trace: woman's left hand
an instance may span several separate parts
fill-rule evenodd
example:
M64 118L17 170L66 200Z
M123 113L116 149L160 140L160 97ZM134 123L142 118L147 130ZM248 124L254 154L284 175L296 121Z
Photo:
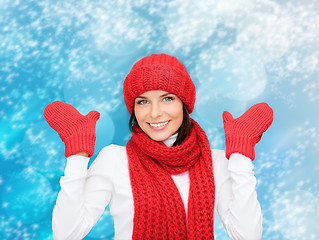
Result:
M255 153L254 148L255 144L259 142L263 133L268 129L271 124L273 120L273 110L265 103L260 103L254 105L250 108L241 116L235 119L232 116L229 112L225 111L223 114L223 119L225 135L226 147L226 157L229 158L232 153L240 153L248 157L253 161L255 157Z

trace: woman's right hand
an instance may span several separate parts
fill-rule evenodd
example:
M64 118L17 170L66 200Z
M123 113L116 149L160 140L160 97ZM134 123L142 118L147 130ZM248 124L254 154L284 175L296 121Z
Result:
M82 153L87 153L89 157L94 155L94 151L96 136L96 123L100 116L100 113L96 111L91 111L85 116L79 113L72 105L60 101L56 101L48 105L44 110L43 115L48 123L59 135L61 139L65 145L65 156L68 157L75 154Z
M262 134L269 128L272 123L273 119L273 111L271 107L266 103L258 103L249 108L245 113L238 118L234 119L230 113L226 111L223 114L223 119L225 135L226 149L226 156L229 160L230 155L237 152L242 154L248 157L253 161L255 157L255 152L254 148L256 144L260 141Z

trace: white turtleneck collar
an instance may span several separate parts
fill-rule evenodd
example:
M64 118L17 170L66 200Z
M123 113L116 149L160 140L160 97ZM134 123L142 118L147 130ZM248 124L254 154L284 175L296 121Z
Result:
M173 145L175 142L177 138L178 133L175 134L171 136L167 139L163 141L164 144L169 147L173 146Z

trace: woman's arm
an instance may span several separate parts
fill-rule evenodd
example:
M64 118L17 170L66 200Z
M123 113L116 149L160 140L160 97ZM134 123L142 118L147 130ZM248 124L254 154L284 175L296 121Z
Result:
M112 196L113 187L112 182L112 167L110 163L110 147L106 147L100 152L98 156L87 171L87 167L89 158L77 155L73 155L67 158L67 163L65 171L65 175L61 177L60 183L61 187L53 212L52 226L53 228L53 237L55 240L70 239L81 239L85 237L103 213Z
M234 239L239 239L252 240L261 238L262 230L262 219L260 207L255 189L256 181L253 170L253 166L252 162L255 157L255 152L254 147L260 140L263 134L270 126L273 120L273 110L265 103L260 103L254 105L247 110L244 114L239 117L234 119L232 115L226 111L223 114L223 121L225 134L226 154L223 155L218 162L225 162L229 161L221 172L225 172L224 176L216 175L225 180L220 181L217 178L218 190L220 193L218 211L229 235Z
M220 165L219 169L221 173L216 176L220 178L216 180L216 187L218 187L219 196L217 210L227 232L231 239L236 240L250 240L261 239L262 231L262 215L260 205L257 199L257 194L255 189L256 183L256 179L254 175L253 168L254 167L250 159L238 153L235 153L230 156L229 162L226 158L225 155L219 154L218 164Z
M107 155L111 152L108 148L103 149L87 172L89 157L94 156L94 151L96 136L96 123L100 116L99 112L93 110L84 116L75 109L72 105L59 101L55 101L47 106L44 110L44 116L49 125L58 133L65 146L65 155L67 158L67 163L64 176L60 179L61 190L58 195L57 201L53 211L53 218L52 222L54 239L81 239L85 237L100 217L111 198L112 188L112 168L108 166L112 163L112 156ZM101 168L104 171L100 172Z

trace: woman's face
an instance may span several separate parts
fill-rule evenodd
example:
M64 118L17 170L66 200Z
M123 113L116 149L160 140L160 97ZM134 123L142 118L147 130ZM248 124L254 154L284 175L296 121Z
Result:
M169 93L165 91L157 90L153 90L144 93L139 96L135 99L134 110L135 116L138 124L143 131L152 139L156 141L162 141L167 139L176 133L181 125L183 121L183 103L176 95Z

